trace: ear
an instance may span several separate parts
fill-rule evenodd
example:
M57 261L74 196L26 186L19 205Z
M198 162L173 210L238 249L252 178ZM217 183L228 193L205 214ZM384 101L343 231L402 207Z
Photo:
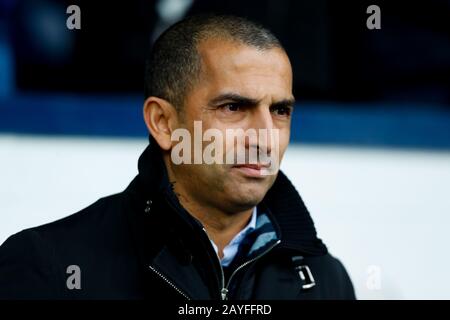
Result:
M143 112L145 123L150 133L155 139L161 148L166 151L170 150L172 146L171 135L173 130L177 124L177 113L174 107L167 101L163 99L155 97L148 97L144 103Z

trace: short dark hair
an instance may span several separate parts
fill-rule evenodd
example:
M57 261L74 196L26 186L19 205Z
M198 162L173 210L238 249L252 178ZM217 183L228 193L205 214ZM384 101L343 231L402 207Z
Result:
M201 67L201 59L197 49L201 41L215 38L233 41L262 50L277 48L283 48L278 39L269 30L258 24L241 17L228 15L203 14L190 16L173 25L160 35L153 45L147 58L145 73L145 98L155 96L167 100L179 110L183 106L186 95L200 75Z

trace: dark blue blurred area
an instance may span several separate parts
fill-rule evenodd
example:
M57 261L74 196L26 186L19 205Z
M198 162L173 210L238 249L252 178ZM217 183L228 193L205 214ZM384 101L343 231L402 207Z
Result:
M11 133L146 137L147 133L142 118L144 60L153 40L166 28L186 15L204 12L229 13L244 16L266 25L280 38L290 56L294 72L294 93L299 101L293 118L292 141L312 143L450 149L450 32L448 27L450 0L431 0L426 3L377 1L381 11L382 30L367 30L366 25L368 1L335 2L328 0L304 1L285 0L243 1L167 0L153 1L136 0L126 4L95 1L35 0L0 0L0 132ZM65 23L67 18L66 7L76 3L81 9L81 30L67 30Z
M329 144L438 149L450 149L450 112L444 108L430 108L424 105L354 104L346 104L310 102L305 102L297 105L293 114L291 140L295 142ZM58 95L37 95L28 94L0 100L0 125L1 131L10 133L76 135L111 137L147 137L147 132L142 117L142 108L143 100L141 96L116 96Z

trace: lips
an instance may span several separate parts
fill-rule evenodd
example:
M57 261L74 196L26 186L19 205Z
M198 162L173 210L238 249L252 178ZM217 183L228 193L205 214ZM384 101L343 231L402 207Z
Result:
M245 176L252 177L258 177L260 178L265 176L261 174L261 170L264 168L268 168L269 166L268 165L258 164L244 164L240 165L236 165L232 168L236 169Z
M237 165L233 167L241 168L243 167L252 169L257 170L261 170L263 168L267 168L268 166L269 165L255 164L244 164L240 165Z

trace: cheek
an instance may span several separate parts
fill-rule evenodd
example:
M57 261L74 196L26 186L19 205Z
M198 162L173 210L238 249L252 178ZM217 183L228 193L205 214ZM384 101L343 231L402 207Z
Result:
M222 165L212 164L203 164L201 165L193 165L190 172L192 180L200 181L204 184L215 184L219 181L223 180L226 175L225 169Z
M193 190L202 190L214 183L214 176L218 176L212 174L211 169L208 165L199 165L192 164L188 165L184 165L180 170L182 170L182 174L184 177L184 181L188 181L188 186Z
M290 138L290 131L288 130L282 130L280 131L279 144L279 149L280 159L281 159L285 152L288 146Z

